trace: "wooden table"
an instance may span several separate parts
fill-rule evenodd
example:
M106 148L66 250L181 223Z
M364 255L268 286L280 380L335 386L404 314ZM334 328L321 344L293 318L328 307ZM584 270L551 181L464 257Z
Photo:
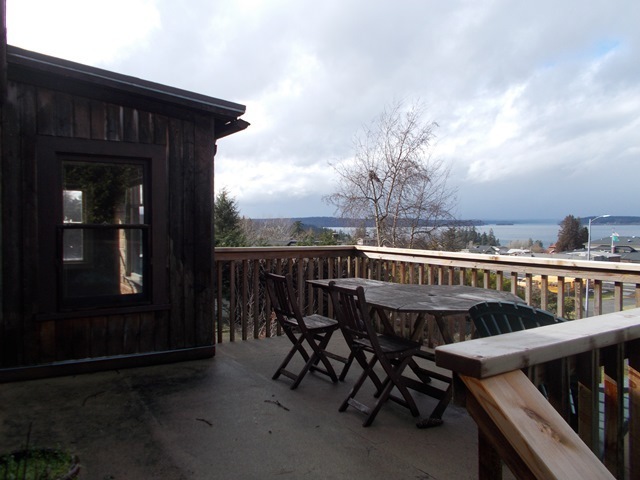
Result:
M433 315L443 338L446 344L453 343L453 338L445 324L443 317L453 314L465 314L471 306L483 301L500 301L524 303L520 298L510 293L489 289L457 285L432 285L402 284L358 278L341 278L337 279L328 279L308 280L308 283L326 290L330 281L334 281L338 284L344 286L362 286L365 291L365 296L368 303L384 323L386 329L392 329L388 333L394 333L387 312L408 313L416 314L411 336L411 340L420 340L426 320L425 314Z
M342 286L364 287L366 301L382 322L386 333L396 335L387 312L416 314L410 339L417 341L421 340L427 315L432 315L446 344L453 343L453 338L447 327L444 317L453 314L465 314L471 306L483 301L502 301L524 303L520 298L508 292L467 286L461 286L402 284L358 278L327 279L307 280L309 284L327 291L331 280ZM429 375L447 384L444 390L428 385L422 392L439 400L431 415L417 423L417 427L425 428L442 424L441 417L452 398L452 378L430 370ZM433 353L425 352L424 358L434 361Z

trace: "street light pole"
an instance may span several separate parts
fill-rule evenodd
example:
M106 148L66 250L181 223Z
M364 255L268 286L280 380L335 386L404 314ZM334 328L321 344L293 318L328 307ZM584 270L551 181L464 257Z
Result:
M601 218L605 218L611 216L608 214L604 214L606 215L601 215L591 219L589 219L588 228L588 234L587 257L588 262L591 260L590 255L591 233L591 228L592 222L596 220ZM589 278L586 279L585 304L585 318L588 317L589 295Z

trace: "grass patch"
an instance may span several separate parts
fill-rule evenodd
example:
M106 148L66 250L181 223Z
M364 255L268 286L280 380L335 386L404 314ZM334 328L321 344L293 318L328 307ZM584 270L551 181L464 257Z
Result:
M77 474L77 468L74 468L77 464L75 457L69 453L61 450L53 449L48 449L31 448L0 456L0 480L63 480L74 478Z

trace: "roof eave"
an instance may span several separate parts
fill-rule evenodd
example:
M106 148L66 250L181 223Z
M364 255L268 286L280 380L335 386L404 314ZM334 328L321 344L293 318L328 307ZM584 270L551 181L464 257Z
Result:
M7 65L13 65L84 82L133 94L141 95L181 106L200 110L231 118L237 118L245 113L247 107L243 105L148 81L133 77L38 53L8 45L7 50Z

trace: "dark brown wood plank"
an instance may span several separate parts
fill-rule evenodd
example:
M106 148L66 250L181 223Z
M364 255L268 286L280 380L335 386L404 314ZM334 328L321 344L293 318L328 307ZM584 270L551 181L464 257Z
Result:
M107 123L106 119L107 115L106 111L106 107L104 103L95 100L90 102L91 110L91 138L95 140L104 140L108 137L106 133L107 127Z
M42 89L37 90L37 132L41 135L55 135L54 107L55 109L54 94L50 90Z
M20 102L21 89L17 84L9 83L6 102L8 106L2 109L2 175L0 179L2 183L1 193L2 223L2 284L3 290L2 305L3 311L0 317L0 365L7 367L23 364L24 356L22 340L24 334L23 327L22 296L22 269L23 215L22 204L24 197L22 178L22 156L20 140ZM14 235L6 235L10 231Z
M140 314L136 313L124 315L124 338L123 343L124 353L127 354L138 353L140 350Z
M155 315L156 312L146 312L148 313L143 313L138 316L138 326L136 346L136 352L150 352L156 350L156 325L154 321Z
M121 141L123 138L123 120L122 122L123 109L120 105L108 104L106 106L106 138L110 141Z
M138 111L135 109L126 107L122 109L123 127L123 140L129 142L139 142L139 135L138 126L139 128Z
M261 334L260 314L259 308L256 307L259 305L260 293L259 277L260 265L259 261L255 260L251 262L251 268L252 286L253 298L257 300L256 305L253 309L252 316L252 320L254 327L254 338L260 338Z
M107 317L107 355L111 356L124 354L124 318L120 315L115 315Z
M56 92L53 97L54 101L53 117L54 125L54 135L61 137L73 137L73 97L70 95Z
M183 196L183 255L184 277L183 291L184 303L184 341L186 347L195 346L196 300L197 296L196 292L200 292L207 287L198 276L198 270L203 263L210 259L211 253L199 248L202 242L199 236L207 233L199 231L199 223L196 217L196 211L199 201L207 201L203 198L195 198L199 193L197 189L202 173L195 152L194 137L195 133L193 123L183 121L179 123L182 134L181 161L184 173L182 190L174 192ZM209 244L209 250L214 247Z
M56 361L62 361L73 359L73 346L72 342L73 334L73 319L69 320L58 320L56 323L55 336L56 334Z
M235 341L236 321L236 301L237 297L236 286L236 273L237 267L235 261L231 261L229 264L229 283L230 287L229 298L229 341Z
M168 216L171 220L169 224L169 263L170 271L169 278L171 311L169 327L169 336L170 348L184 348L185 344L184 318L185 312L185 278L186 272L184 248L185 239L184 224L184 174L182 158L182 135L181 122L177 120L171 120L168 125L169 136L168 153L168 189L169 195Z
M138 111L138 122L139 142L146 144L153 144L153 136L154 132L153 127L153 117L151 113L144 111Z
M73 136L76 138L82 138L87 139L91 138L91 104L88 99L80 97L73 98Z
M90 335L91 349L91 353L92 357L103 357L107 355L107 342L108 332L107 325L108 317L102 316L92 318L91 323L91 331Z
M22 210L22 240L21 244L22 272L22 309L24 332L22 340L24 348L24 363L31 364L36 363L38 356L38 349L37 329L34 323L39 292L38 281L40 268L38 253L39 249L38 222L38 206L37 201L38 183L36 163L36 152L34 139L36 135L37 109L37 96L35 87L23 86L21 90L21 111L22 123L21 128L22 132L20 149L23 161Z
M69 339L72 346L72 359L78 359L89 358L91 355L90 343L91 335L91 323L90 319L79 318L77 319L69 320L71 332L71 338Z
M241 290L241 297L242 305L248 305L249 287L248 277L247 273L248 269L248 260L246 259L242 261L241 272L242 281ZM242 340L248 340L248 317L246 308L242 308L241 315Z
M223 339L223 301L222 303L223 295L222 289L223 281L223 274L224 266L223 262L216 262L216 282L215 286L216 292L216 315L217 337L218 343L222 343ZM266 312L271 312L267 305Z
M166 145L169 137L169 119L163 115L155 114L153 116L153 140L154 144L159 145Z
M50 321L39 322L35 324L38 340L38 355L34 363L50 363L55 361L57 357L56 350L56 320L48 320Z
M170 311L166 310L155 312L153 316L150 314L143 317L141 328L144 330L149 329L153 329L155 333L155 342L154 351L166 351L170 349L169 335Z
M213 309L214 291L214 259L213 254L214 238L213 215L214 150L214 127L212 119L208 117L197 117L193 134L194 177L193 190L193 214L194 242L193 246L195 258L194 269L194 278L197 288L194 300L194 328L195 346L211 345L214 341Z

